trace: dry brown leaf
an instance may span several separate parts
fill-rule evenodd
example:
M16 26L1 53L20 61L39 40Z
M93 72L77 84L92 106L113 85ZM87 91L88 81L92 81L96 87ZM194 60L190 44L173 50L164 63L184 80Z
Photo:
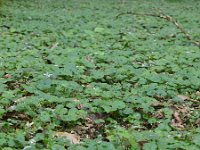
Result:
M171 122L171 126L176 127L182 129L184 129L184 126L182 124L176 123L175 119L174 118Z
M5 78L7 79L13 77L9 74L6 74L2 77Z
M164 114L162 112L158 111L154 114L154 116L155 118L160 119L164 118Z
M187 96L183 95L177 95L177 97L184 101L187 100L191 101L192 102L199 103L200 101L196 100L193 99Z
M71 134L67 132L54 132L54 136L66 138L69 140L70 140L71 144L78 144L80 140L80 137L79 136L75 134Z
M189 108L187 107L183 107L179 109L180 112L184 114L189 114Z
M76 98L72 98L72 100L76 102L81 102Z
M151 104L151 106L156 107L163 107L164 105L164 104L158 101L154 102Z
M17 84L13 87L16 89L20 87L20 86L21 85Z
M176 110L173 114L174 119L172 119L171 124L174 128L175 127L182 129L184 128L184 126L179 114Z
M200 118L198 118L195 123L199 128L200 126Z
M79 104L75 107L78 109L82 109L84 106L81 104ZM72 100L78 103L79 102L81 102L76 98L72 98Z
M182 123L182 121L180 117L178 112L175 111L173 115L177 123L183 124Z
M198 96L200 96L200 91L197 91L196 94Z
M85 86L86 88L90 88L93 87L89 84L86 84Z
M183 95L177 95L177 97L184 101L184 100L188 100L191 99L187 96Z
M173 108L174 106L175 110L184 114L189 114L189 107L187 106L180 106L174 105Z
M25 114L19 113L18 116L15 117L18 118L24 120L28 119L27 115Z

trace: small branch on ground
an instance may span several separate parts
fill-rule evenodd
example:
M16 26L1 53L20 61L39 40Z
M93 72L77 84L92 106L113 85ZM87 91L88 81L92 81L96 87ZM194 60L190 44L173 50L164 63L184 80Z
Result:
M121 13L116 16L116 18L117 20L120 16L129 14L129 15L144 16L150 16L155 17L166 20L170 22L175 25L177 29L179 29L182 34L184 34L185 38L193 44L199 47L200 49L200 40L194 40L190 34L181 26L183 25L181 25L172 17L168 15L162 14L164 13L156 14L146 14L130 12L124 12L126 13Z

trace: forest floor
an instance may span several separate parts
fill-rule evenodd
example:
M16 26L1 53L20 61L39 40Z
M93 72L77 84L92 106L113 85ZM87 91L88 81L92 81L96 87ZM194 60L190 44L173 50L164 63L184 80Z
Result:
M0 146L2 150L22 149L26 150L43 149L62 150L66 149L89 150L135 150L139 149L148 150L162 150L169 149L196 150L200 149L200 51L199 47L200 33L200 1L194 0L163 0L159 1L153 0L148 1L142 0L129 1L123 0L56 0L6 0L0 9Z

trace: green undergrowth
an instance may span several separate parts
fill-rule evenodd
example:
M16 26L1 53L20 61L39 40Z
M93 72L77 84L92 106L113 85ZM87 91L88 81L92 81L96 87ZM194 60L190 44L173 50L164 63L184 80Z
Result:
M2 150L23 149L29 150L42 149L62 150L63 149L92 150L96 149L101 150L135 150L139 149L150 150L163 150L167 149L194 150L200 149L200 112L199 108L200 100L200 49L195 45L186 39L177 27L168 21L149 16L143 16L123 15L116 19L118 14L130 11L137 13L156 14L161 11L177 20L195 41L200 39L200 19L199 12L200 2L196 0L186 1L163 0L159 1L153 0L149 1L141 0L131 1L121 0L83 0L7 0L0 9L0 146ZM73 139L78 141L69 143L70 138L67 134L74 135Z

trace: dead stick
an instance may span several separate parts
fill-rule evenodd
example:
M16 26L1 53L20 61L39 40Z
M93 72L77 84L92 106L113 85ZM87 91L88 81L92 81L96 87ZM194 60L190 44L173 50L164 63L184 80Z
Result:
M161 13L162 14L145 14L130 12L124 12L126 13L122 13L116 16L116 18L118 18L123 15L130 14L130 15L145 16L150 16L160 18L168 21L175 25L177 29L179 29L181 32L182 33L184 34L185 38L195 45L199 47L200 49L200 41L194 40L193 40L191 36L178 22L172 17L168 15L165 15Z

